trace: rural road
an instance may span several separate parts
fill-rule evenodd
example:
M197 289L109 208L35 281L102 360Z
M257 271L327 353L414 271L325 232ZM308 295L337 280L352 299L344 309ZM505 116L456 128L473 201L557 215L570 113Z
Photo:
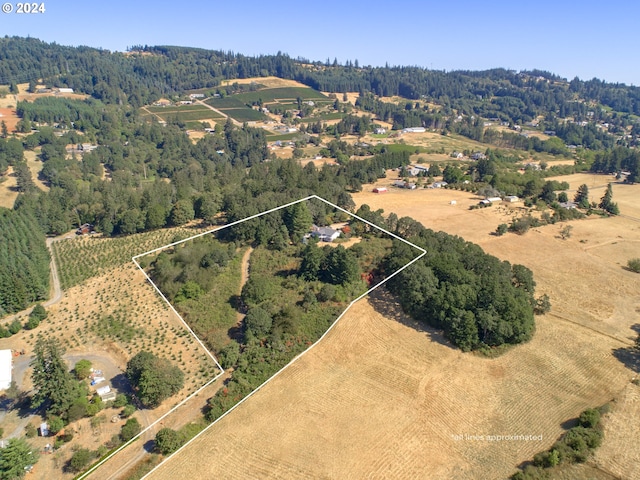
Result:
M196 100L196 104L197 103L204 106L222 116L225 118L231 118L232 121L234 125L238 126L242 126L242 123L241 123L237 121L225 114L221 111L215 108L201 100Z
M249 275L250 256L253 251L253 247L249 247L247 251L244 253L241 264L241 280L238 291L238 297L241 297L242 290L248 279ZM237 322L236 326L240 327L244 318L246 314L239 311L236 313L237 318Z
M46 240L46 244L49 250L51 259L50 264L51 280L50 299L41 304L46 308L58 303L62 300L63 296L53 250L52 245L53 243L64 239L73 238L72 234L68 233L62 236L47 238ZM12 322L13 320L28 316L32 312L33 306L22 311L3 318L1 321L6 324Z

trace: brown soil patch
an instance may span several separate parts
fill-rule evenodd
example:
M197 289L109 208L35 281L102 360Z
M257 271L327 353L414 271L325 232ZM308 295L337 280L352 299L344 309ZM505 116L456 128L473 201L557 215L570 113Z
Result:
M17 114L16 108L0 108L0 122L4 121L10 134L16 130L16 126L20 119Z
M9 166L5 175L0 177L5 181L0 182L0 207L12 209L19 192L15 189L17 185L17 177L13 173L13 167Z

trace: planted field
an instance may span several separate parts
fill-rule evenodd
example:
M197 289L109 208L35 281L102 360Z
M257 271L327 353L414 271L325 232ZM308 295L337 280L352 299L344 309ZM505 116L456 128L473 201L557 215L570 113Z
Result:
M108 238L94 235L80 237L53 243L62 288L67 289L80 284L90 278L103 275L111 269L130 263L133 256L192 235L194 232L179 228L153 231L125 237Z
M269 119L265 114L256 110L248 108L229 108L227 109L221 109L221 111L233 119L239 122L256 121L261 121Z
M210 98L204 102L216 108L220 109L229 108L250 108L246 106L246 101L241 100L239 95L234 95L221 98Z

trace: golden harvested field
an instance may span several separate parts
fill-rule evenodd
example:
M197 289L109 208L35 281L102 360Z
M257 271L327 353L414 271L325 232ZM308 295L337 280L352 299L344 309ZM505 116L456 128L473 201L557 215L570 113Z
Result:
M221 82L221 86L231 85L235 83L242 84L249 84L254 83L263 85L268 88L297 87L308 88L308 86L296 81L270 76L265 77L258 77L239 79L235 79L225 80Z
M640 385L629 384L621 395L612 405L612 412L606 415L604 422L604 428L605 440L602 446L596 451L595 464L621 478L640 478L640 451L637 447L640 441L640 429L638 422L640 415Z
M630 327L640 323L640 277L622 268L640 245L640 223L624 218L598 218L571 222L573 233L569 240L559 239L560 224L530 230L524 237L511 234L497 237L490 234L499 223L508 221L512 212L505 206L469 211L467 206L478 201L473 195L451 190L391 190L386 194L372 194L368 185L364 191L353 196L356 203L414 217L428 227L460 235L479 244L491 254L532 268L538 285L538 294L547 293L553 306L550 314L537 318L537 329L532 342L511 349L499 358L489 359L451 349L438 333L415 324L388 301L380 302L381 291L353 306L321 343L157 470L150 478L162 479L185 475L195 478L504 478L514 472L517 465L552 445L563 430L561 425L589 407L599 406L619 396L628 416L637 415L637 403L625 393L634 374L613 353L630 346L637 333ZM596 456L598 464L624 478L637 478L635 452L625 453L627 435L638 438L637 421L628 427ZM614 196L622 212L628 211L640 192L640 186L615 185ZM542 435L542 440L487 440L487 435ZM568 177L573 189L592 177ZM619 411L615 407L610 422Z

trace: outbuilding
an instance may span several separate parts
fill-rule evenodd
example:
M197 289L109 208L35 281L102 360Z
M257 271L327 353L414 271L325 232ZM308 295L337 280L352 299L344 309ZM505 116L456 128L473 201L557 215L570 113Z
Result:
M388 192L388 189L385 187L377 187L373 189L373 193L384 193Z
M0 350L0 390L4 390L10 387L12 379L12 353L10 349Z

